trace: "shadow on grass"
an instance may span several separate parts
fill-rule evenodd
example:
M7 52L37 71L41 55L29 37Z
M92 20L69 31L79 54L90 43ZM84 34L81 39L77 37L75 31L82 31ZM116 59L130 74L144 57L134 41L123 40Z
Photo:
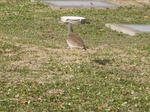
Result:
M95 59L91 61L101 65L107 65L105 64L110 63L110 60L106 59L103 60Z

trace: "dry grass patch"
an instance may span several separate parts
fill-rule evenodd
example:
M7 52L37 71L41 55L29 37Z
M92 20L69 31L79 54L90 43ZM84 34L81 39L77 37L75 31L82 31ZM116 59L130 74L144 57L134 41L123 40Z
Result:
M131 77L138 82L142 83L149 82L148 78L149 80L150 67L149 63L150 61L149 57L145 56L149 53L146 51L142 51L132 47L120 48L121 49L116 48L112 48L108 47L106 51L106 49L99 49L97 53L96 52L97 56L99 53L99 58L101 59L106 58L112 60L113 60L110 65L109 63L107 66L103 66L103 68L102 72L104 71L110 74L114 74L112 76L112 78L116 79L117 77L120 78L128 79L129 75ZM116 76L117 75L119 76Z
M8 82L9 80L9 83L7 83L8 85L15 84L20 82L24 82L28 81L31 82L35 82L39 84L43 84L48 83L46 84L55 83L54 77L56 76L52 73L54 72L50 72L48 73L33 73L35 74L31 73L27 74L28 75L23 75L20 73L12 73L14 74L10 73L1 73L3 74L0 78L4 80L7 79Z
M69 74L64 74L66 75L62 75L60 78L60 80L64 81L68 81L73 78L74 78L74 75Z
M54 94L56 95L60 95L64 94L64 90L60 89L52 89L50 90L49 90L46 92L48 96L50 96Z
M44 73L42 72L44 63L55 63L55 60L64 66L65 66L70 63L82 63L82 61L86 61L85 60L83 56L87 54L85 53L84 55L82 52L78 55L77 51L75 50L76 51L72 54L69 53L72 52L70 49L57 49L40 47L28 45L22 45L16 44L22 48L17 52L12 52L6 53L2 56L5 56L10 57L18 55L20 58L20 60L6 62L9 63L4 68L8 70L22 69L26 69L30 71L30 73L23 75L20 73L12 73L15 75L7 75L6 72L3 76L7 77L11 76L10 78L12 82L16 82L21 81L21 82L27 80L32 82L34 81L38 83L49 83L54 82L53 77L58 76L56 75L62 74L60 71L60 73L54 70L55 71L52 71L48 69L46 71L48 72ZM74 77L72 76L74 75L67 75L63 74L65 75L60 76L60 80L69 80Z
M141 2L142 3L144 3L142 4L147 3L147 0L108 0L106 1L111 1L115 3L118 3L124 5L131 5L142 6Z
M10 54L9 52L9 54L5 54L6 57L6 55L8 56L15 55L19 55L21 59L22 60L16 61L14 61L10 62L10 66L16 68L14 67L19 67L21 68L26 67L32 70L36 70L40 69L42 63L46 62L48 60L48 56L45 51L41 48L33 46L27 46L23 45L25 46L21 46L21 50L18 52L14 54Z
M8 0L0 0L0 4L2 2L8 2Z
M64 48L60 49L56 49L48 48L47 50L51 53L51 57L54 59L55 59L61 63L65 65L71 63L81 63L87 61L88 58L91 54L93 52L89 52L92 50L83 51L79 49L80 50L76 49L69 49L71 48L63 49ZM85 58L86 56L87 58Z
M34 75L35 76L32 75L27 77L26 76L24 80L26 81L27 80L28 81L35 82L39 84L43 84L47 83L48 84L53 83L56 81L52 78L56 77L52 74L54 73L52 73L47 74L49 73L45 74L40 73L42 74L36 76Z

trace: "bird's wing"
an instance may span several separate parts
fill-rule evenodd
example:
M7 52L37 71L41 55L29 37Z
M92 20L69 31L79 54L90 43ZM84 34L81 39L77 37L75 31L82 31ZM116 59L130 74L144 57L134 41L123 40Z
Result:
M67 40L72 44L76 46L84 47L84 43L82 39L74 33L70 33L68 36L68 39Z

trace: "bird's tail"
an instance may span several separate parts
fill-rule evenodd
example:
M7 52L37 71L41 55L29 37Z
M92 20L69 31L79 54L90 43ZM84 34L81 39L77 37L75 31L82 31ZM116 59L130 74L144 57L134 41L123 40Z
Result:
M83 49L85 52L87 50L85 46L84 45Z

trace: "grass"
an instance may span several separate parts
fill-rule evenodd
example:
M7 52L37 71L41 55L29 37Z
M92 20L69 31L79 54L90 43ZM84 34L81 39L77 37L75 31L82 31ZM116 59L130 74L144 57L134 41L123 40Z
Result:
M110 111L129 112L127 111L138 112L146 112L150 111L150 83L149 79L150 67L150 34L139 34L135 36L131 36L113 31L105 27L105 23L124 23L133 24L137 23L142 24L150 24L150 8L147 4L141 7L132 6L132 7L127 6L111 10L82 9L82 10L77 9L73 10L60 10L54 11L48 6L41 3L33 3L26 1L22 1L18 2L1 2L0 5L0 111L5 112L20 112L24 111L33 112L49 111L78 112L96 112L100 111L105 112ZM86 52L81 52L79 56L77 51L75 50L72 55L70 49L68 48L65 40L67 33L66 24L60 24L60 17L65 15L84 16L90 24L82 24L74 25L74 31L78 33L84 40L88 49Z

